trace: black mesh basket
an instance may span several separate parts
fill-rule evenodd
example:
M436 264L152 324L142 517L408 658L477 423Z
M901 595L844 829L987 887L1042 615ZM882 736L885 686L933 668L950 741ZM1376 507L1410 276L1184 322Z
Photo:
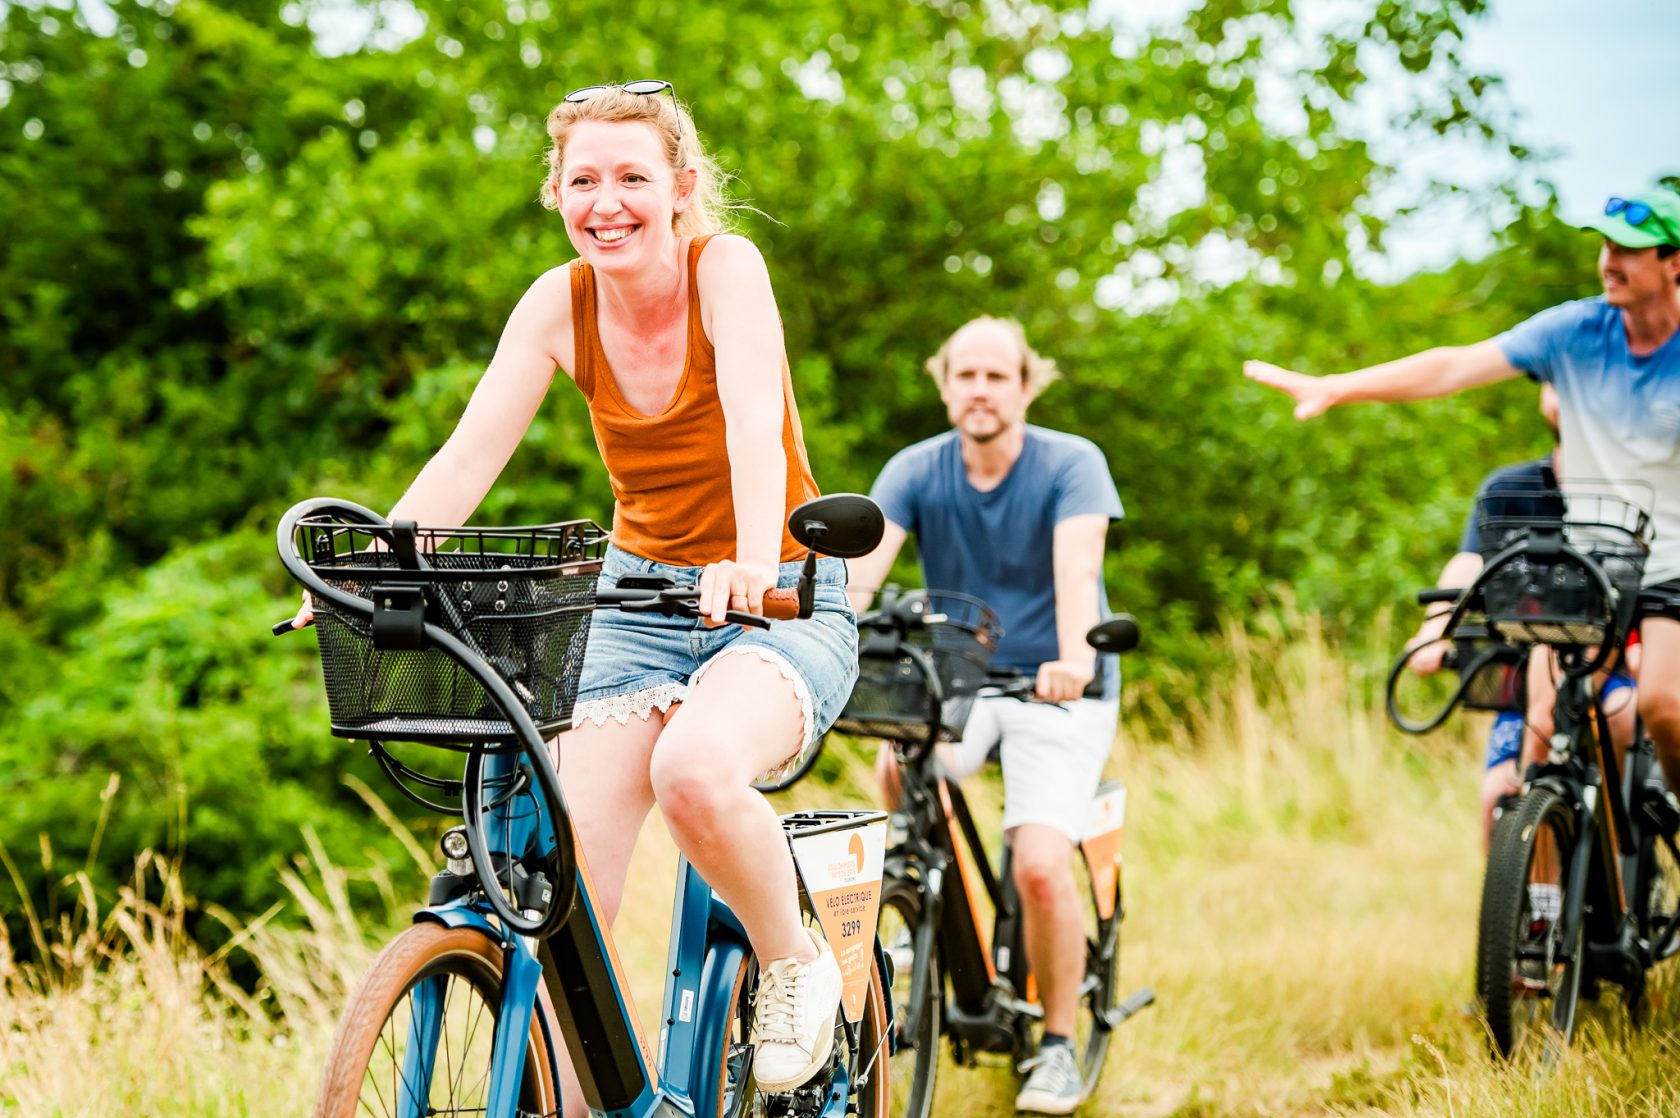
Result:
M569 727L595 599L596 578L607 537L591 521L508 529L419 529L410 566L399 557L403 549L373 548L375 539L390 540L389 532L322 515L303 519L298 525L298 551L321 578L337 590L382 604L406 589L421 596L424 620L448 631L482 657L505 680L544 736ZM351 738L437 742L506 741L515 738L515 730L478 682L456 660L438 648L379 648L369 618L341 610L324 600L316 602L316 623L334 734Z
M1565 646L1602 644L1608 634L1622 634L1631 621L1650 541L1650 517L1639 505L1602 491L1572 492L1563 495L1555 491L1487 494L1479 501L1477 513L1485 560L1513 545L1522 544L1529 549L1490 572L1482 586L1488 624L1506 639ZM1557 552L1553 545L1559 538L1601 568L1615 592L1609 596L1585 564Z
M937 741L960 741L977 689L986 684L989 661L1003 630L991 610L976 598L952 592L917 591L900 598L893 608L901 614L917 616L920 623L908 627L903 640L926 656L941 685L945 697L939 707ZM860 654L860 674L852 695L835 724L835 729L847 734L909 742L927 741L935 703L922 669L911 654L889 648L871 649L867 640Z

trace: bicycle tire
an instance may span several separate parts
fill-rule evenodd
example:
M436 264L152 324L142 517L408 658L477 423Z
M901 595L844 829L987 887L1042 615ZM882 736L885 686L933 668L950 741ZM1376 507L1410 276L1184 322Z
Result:
M756 780L752 782L752 788L767 794L783 791L802 780L815 766L823 751L828 734L824 734L818 738L800 759L797 765L787 773L773 780Z
M318 1118L377 1118L397 1114L401 1060L416 988L423 982L442 980L434 989L444 1006L439 1036L443 1046L426 1091L426 1114L483 1114L488 1090L491 1052L502 987L502 944L478 930L423 922L404 930L377 955L350 997L326 1061L313 1114ZM559 1053L542 1024L544 994L539 990L520 1090L520 1116L553 1116L559 1114L557 1072ZM440 1087L449 1095L439 1100Z
M752 1044L753 1006L757 986L758 962L750 952L744 955L733 983L730 1001L730 1018L725 1027L719 1059L717 1114L720 1118L763 1118L787 1112L785 1106L767 1107L768 1097L758 1092L752 1073ZM884 986L878 956L872 952L870 985L861 1022L858 1065L865 1081L854 1089L853 1106L846 1109L848 1118L889 1118L890 1075L874 1073L877 1065L885 1067L888 1056L887 1017ZM850 1062L854 1055L837 1013L835 1051ZM810 1082L821 1083L825 1076L821 1073Z
M889 873L884 882L878 936L892 964L892 1018L897 1032L889 1064L892 1083L890 1112L893 1118L927 1118L931 1114L939 1063L943 1012L944 980L937 933L930 939L927 959L914 955L914 943L927 913L921 884L910 878ZM913 982L918 967L927 972L928 993L914 1036L906 1036L900 1028L908 1013Z
M1072 1040L1086 1098L1094 1093L1101 1076L1112 1038L1114 1025L1112 1019L1119 997L1119 971L1123 892L1120 875L1116 874L1108 917L1103 917L1089 865L1081 848L1076 848L1073 855L1075 878L1081 893L1086 939L1086 963L1075 1035Z
M1559 913L1568 911L1570 891L1580 885L1566 878L1579 826L1575 811L1556 789L1543 785L1532 788L1496 827L1485 877L1478 930L1477 990L1495 1054L1509 1059L1532 1044L1535 1032L1543 1032L1542 1059L1553 1061L1571 1041L1577 1012L1584 964L1584 918L1578 921L1573 944L1559 943L1561 919L1536 915L1530 884L1554 884L1560 889ZM1544 836L1549 836L1555 867L1535 869L1535 860Z

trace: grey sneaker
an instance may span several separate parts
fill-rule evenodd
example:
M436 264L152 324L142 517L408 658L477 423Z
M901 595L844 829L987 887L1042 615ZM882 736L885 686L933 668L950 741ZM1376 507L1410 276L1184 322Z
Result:
M1070 1046L1057 1044L1041 1050L1039 1054L1021 1065L1021 1070L1028 1073L1015 1102L1016 1110L1049 1115L1069 1115L1085 1100L1085 1088Z

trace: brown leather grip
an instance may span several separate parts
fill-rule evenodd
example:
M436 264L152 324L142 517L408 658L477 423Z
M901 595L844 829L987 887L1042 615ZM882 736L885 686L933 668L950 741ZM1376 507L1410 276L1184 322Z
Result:
M761 617L773 620L786 620L798 618L798 588L778 588L767 591L764 596ZM703 624L708 628L715 628L732 622L716 623L707 616L703 619Z
M789 587L772 589L766 592L763 599L762 615L774 620L796 619L798 613L799 597L797 588Z

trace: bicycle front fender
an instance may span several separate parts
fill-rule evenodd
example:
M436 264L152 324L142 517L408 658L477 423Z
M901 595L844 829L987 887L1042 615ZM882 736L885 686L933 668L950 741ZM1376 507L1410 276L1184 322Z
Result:
M473 928L504 947L505 964L486 1107L486 1115L515 1115L525 1063L525 1049L532 1019L535 1015L551 1053L562 1047L542 982L542 967L526 937L506 938L484 913L463 899L419 910L414 917L415 922L434 922L450 928ZM553 1082L559 1082L559 1067L551 1067Z
M413 923L430 922L437 923L449 928L472 928L481 932L491 939L500 943L507 942L499 929L491 923L486 914L474 908L463 898L418 910L413 917Z
M721 1087L721 1074L729 1024L734 1017L732 1001L736 990L736 981L743 965L750 961L750 951L744 939L719 936L709 945L702 969L694 1021L691 1069L691 1095L697 1115L706 1115L712 1112Z

